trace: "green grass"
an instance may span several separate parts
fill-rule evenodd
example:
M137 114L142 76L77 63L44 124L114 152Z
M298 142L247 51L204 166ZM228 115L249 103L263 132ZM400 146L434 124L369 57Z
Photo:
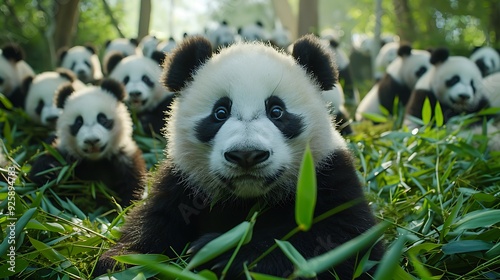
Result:
M304 260L284 241L276 243L277 250L283 250L296 264L294 275L314 275L320 265L333 263L358 247L373 243L383 232L388 250L375 275L376 279L492 279L500 278L500 152L487 151L487 137L480 136L461 138L462 127L423 128L418 133L396 127L390 122L375 127L369 123L354 124L355 135L347 137L349 146L355 156L366 195L380 224L378 228L341 248L328 252L316 261ZM15 197L8 194L8 167L1 168L0 191L0 228L0 277L6 278L14 276L23 279L85 279L89 277L99 256L116 241L127 210L119 207L98 208L92 202L98 196L111 197L108 189L101 184L67 181L62 174L60 184L52 182L39 188L28 181L25 175L30 169L30 161L45 150L38 142L47 132L30 123L22 111L0 111L3 153L8 155L9 166L15 167L17 178L15 184ZM180 258L170 259L160 255L122 257L120 261L140 265L119 274L124 279L138 277L178 275L186 279L216 279L213 273L206 271L194 274L183 270L191 260L181 252ZM136 134L135 138L143 151L151 172L155 171L157 162L163 159L164 141ZM252 225L252 220L231 232L234 247L243 246ZM15 272L8 271L9 240L15 240L16 261ZM15 237L10 239L9 218L16 218ZM15 208L9 217L9 197L15 198ZM256 279L272 279L264 275L249 273ZM305 224L314 223L309 217L299 217ZM210 255L223 249L213 244ZM69 167L61 167L61 173L66 174L71 171ZM305 202L301 207L308 207L309 203ZM368 264L361 259L361 265Z

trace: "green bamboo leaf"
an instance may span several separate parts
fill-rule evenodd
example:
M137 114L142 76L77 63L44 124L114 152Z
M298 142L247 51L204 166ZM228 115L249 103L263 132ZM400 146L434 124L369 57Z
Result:
M406 242L406 235L400 235L390 248L384 255L376 271L373 279L378 280L391 279L394 273L394 269L399 265L399 261Z
M463 200L463 194L461 194L458 198L456 203L447 219L445 221L443 225L443 227L440 234L440 239L442 243L444 241L446 236L450 230L451 225L455 220L458 214L458 211L462 208Z
M274 276L263 274L251 272L249 273L252 278L252 279L257 280L283 280L286 278L282 278Z
M370 246L380 238L390 225L388 222L383 222L376 225L364 233L339 246L338 247L319 256L309 259L306 264L297 269L294 273L294 276L299 277L305 277L314 273L318 274L334 267L360 251Z
M50 154L51 155L58 160L58 162L62 164L63 165L67 165L66 161L65 160L55 148L50 145L43 142L42 143L42 144L44 147Z
M126 254L128 255L113 256L114 259L122 263L134 265L147 265L151 263L159 263L167 261L171 259L167 256L162 254Z
M309 144L307 144L304 154L299 173L296 197L295 212L295 216L296 222L300 230L305 231L309 230L312 224L316 202L317 191L316 180L316 174L314 165L314 161Z
M443 245L442 250L445 255L449 255L465 253L481 251L487 251L494 247L493 243L480 240L461 240L459 241L453 241Z
M24 229L27 224L33 216L35 213L37 209L35 208L31 208L24 212L24 214L17 220L11 222L15 224L15 234L16 244L18 244L18 239L21 233ZM9 242L10 238L4 238L1 244L0 245L0 256L4 256L10 246ZM18 202L16 200L16 206Z
M444 118L443 114L442 109L439 102L437 102L435 106L435 110L434 113L436 122L436 126L438 127L442 127L444 123Z
M13 106L9 99L4 95L5 94L0 93L0 102L4 107L5 109L9 110L13 108Z
M432 117L431 107L430 102L428 98L427 97L424 101L424 103L422 109L422 120L424 124L425 125L429 124L430 121Z
M500 209L489 209L485 210L482 210L469 213L451 227L455 230L459 231L469 229L473 229L483 227L489 227L500 222Z
M305 258L296 250L290 242L286 241L274 240L283 252L292 262L295 266L299 267L303 265L307 262ZM309 276L309 277L313 277L316 275L315 274Z
M384 116L379 114L369 113L363 113L362 115L364 119L366 119L372 121L376 123L385 123L388 121L387 117Z
M432 276L432 275L425 267L415 255L409 253L408 256L416 272L419 277L419 279L426 280L430 280L437 279L435 280L441 279L441 276Z
M253 224L247 221L245 221L220 236L209 242L195 255L192 258L186 267L186 270L190 270L204 263L229 250L237 246L237 245L242 238L245 238L244 244L248 243L251 239L251 235Z
M498 243L490 249L485 253L485 256L490 259L498 257L500 254L500 243Z
M34 248L39 252L53 264L59 266L68 272L78 276L80 273L79 271L68 259L53 248L44 243L32 238L28 236L29 239Z

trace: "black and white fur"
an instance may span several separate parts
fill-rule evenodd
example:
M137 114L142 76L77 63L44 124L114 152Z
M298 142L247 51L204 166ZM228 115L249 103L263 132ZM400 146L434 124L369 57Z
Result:
M118 82L105 78L100 86L90 86L76 91L70 84L60 88L55 97L57 106L63 110L57 122L57 140L53 145L69 165L77 161L74 173L74 179L90 181L101 181L118 194L118 203L125 207L129 205L132 200L140 198L142 194L142 180L146 170L144 161L141 152L132 138L132 121L125 105L122 101L125 95L123 87ZM59 161L50 154L46 154L39 157L33 164L29 177L32 181L41 185L58 177L54 172L39 176L39 172L61 165Z
M109 58L106 67L108 73L110 73L109 77L121 82L124 86L127 94L125 99L132 111L136 112L138 117L145 132L152 134L161 135L161 129L164 125L165 111L168 111L173 98L173 94L167 91L160 82L160 78L162 71L161 65L165 57L164 54L158 51L153 51L152 58L140 55L133 55L125 57L119 53L115 53Z
M267 206L267 210L258 215L250 243L241 248L226 277L236 279L245 261L249 263L296 226L294 215L295 192L298 173L306 143L310 145L317 170L318 193L315 216L346 202L360 198L362 202L316 224L308 231L295 234L289 240L306 259L333 248L364 232L376 223L368 205L363 199L363 193L350 152L344 140L336 130L321 96L322 91L331 89L336 81L336 75L331 56L321 42L313 36L308 36L295 42L292 56L260 43L238 43L214 55L209 41L200 37L188 38L176 49L165 64L164 81L170 90L180 94L174 101L166 129L167 145L167 160L162 163L151 192L145 203L132 210L117 244L103 255L94 272L99 275L114 267L112 256L131 253L160 253L175 257L189 243L194 253L211 240L242 222L257 201ZM286 277L293 271L293 265L280 250L275 250L257 264L253 271ZM351 278L354 271L354 258L334 268L342 280ZM219 273L231 255L232 251L221 255L205 266ZM384 249L376 244L372 250L372 259L379 259ZM332 240L332 244L322 247L317 242L321 240ZM321 273L318 279L330 279L330 273Z
M59 66L66 69L73 71L80 81L86 84L98 84L103 77L101 66L98 55L96 50L93 46L89 45L83 46L75 46L69 49L64 48L59 50Z
M479 68L483 77L485 77L489 75L500 71L500 55L499 51L491 47L487 46L479 47L474 49L470 56L470 58Z
M412 91L419 78L431 67L430 60L430 53L426 51L412 49L411 46L403 44L398 48L398 57L388 67L386 73L382 79L374 85L362 100L357 108L355 117L358 122L364 119L363 114L367 113L381 115L383 114L380 106L384 107L392 116L394 101L397 96L401 105L406 106Z
M7 97L14 107L23 107L24 103L24 99L22 94L20 91L20 86L23 80L28 77L33 77L35 74L32 68L28 65L24 59L24 51L18 44L9 44L3 46L1 50L0 61L0 93L4 94ZM0 106L1 109L4 106Z
M483 84L481 72L474 62L466 57L458 56L450 56L448 49L440 48L433 51L430 61L433 65L423 77L418 81L407 105L405 124L411 127L419 126L411 117L418 119L422 119L422 110L425 99L428 98L433 109L438 101L441 107L445 123L452 117L464 113L473 113L490 106L490 103ZM432 116L434 116L434 110L432 110Z

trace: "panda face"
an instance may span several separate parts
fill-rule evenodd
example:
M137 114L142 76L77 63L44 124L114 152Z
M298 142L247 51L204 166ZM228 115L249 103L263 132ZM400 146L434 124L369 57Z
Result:
M431 84L431 90L435 93L438 100L459 111L463 111L476 106L482 97L482 76L477 66L472 61L465 57L453 56L447 59L444 63L436 65L433 70L434 72Z
M214 48L226 47L234 43L235 41L236 31L230 26L225 22L223 22L212 31L208 35L211 39Z
M500 71L500 54L494 49L490 47L481 47L473 52L470 57L470 58L479 68L481 72L483 77L487 76L493 73Z
M105 56L110 53L116 51L122 53L124 56L128 56L141 53L140 49L138 47L138 42L134 39L121 38L117 38L107 43L105 53L106 51Z
M409 55L398 56L387 68L387 73L397 81L411 89L414 88L419 78L423 76L431 67L432 65L430 62L430 53L426 51L413 49Z
M77 158L93 160L98 160L117 153L128 145L132 131L132 122L125 106L113 96L100 88L92 86L77 91L67 98L61 115L57 124L58 146Z
M61 66L63 68L68 69L75 73L78 79L85 83L90 83L99 77L94 76L95 72L100 72L100 65L98 66L99 62L97 56L85 47L81 46L75 46L67 51L63 58L62 57Z
M246 26L242 28L240 28L239 32L238 32L243 40L246 41L252 42L253 41L260 41L267 40L268 36L261 22L257 22Z
M333 127L329 113L322 99L318 84L314 82L302 67L291 57L258 43L234 44L211 58L194 73L192 79L173 102L171 118L167 121L168 155L176 167L181 172L196 186L202 186L200 190L210 196L221 197L234 196L243 198L268 197L275 201L293 193L298 171L305 146L309 142L314 157L318 162L336 149L345 147L345 143Z
M110 77L122 83L125 87L126 93L126 101L134 111L140 112L154 108L160 101L166 97L167 93L159 82L162 70L156 61L144 56L133 55L125 58L112 70Z

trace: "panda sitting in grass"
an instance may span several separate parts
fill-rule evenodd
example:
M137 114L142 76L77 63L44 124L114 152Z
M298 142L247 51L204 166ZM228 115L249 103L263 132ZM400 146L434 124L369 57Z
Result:
M259 214L249 243L241 247L225 278L230 279L240 278L244 263L254 261L279 239L296 227L294 211L298 172L306 145L310 145L317 172L317 202L314 215L317 216L344 203L359 200L357 204L312 226L309 231L297 233L288 240L307 259L336 247L363 233L377 223L364 197L352 156L345 141L335 128L321 95L321 91L330 90L336 81L337 74L331 56L321 42L313 36L306 36L295 43L291 56L258 42L234 44L214 55L209 41L201 37L191 37L181 43L167 59L164 72L164 84L179 95L174 100L165 133L168 143L166 150L167 159L161 164L148 197L142 204L138 204L128 216L118 243L102 255L94 271L94 276L119 269L113 256L135 253L165 254L174 258L188 245L194 253L213 239L244 221L257 202L267 209ZM293 270L293 263L279 250L275 250L258 262L252 271L287 277ZM357 265L354 257L331 269L342 279L351 279ZM204 266L219 273L230 258L232 252L226 252ZM371 260L380 260L384 249L378 242L371 250ZM321 251L316 250L319 238L333 241ZM317 276L321 279L331 279L330 271Z
M18 44L8 44L3 46L0 52L0 93L7 97L14 107L22 108L24 104L24 99L20 89L21 84L24 79L29 77L33 77L35 74L32 68L25 62L23 49ZM0 101L0 109L4 109L3 103Z
M140 150L132 138L132 121L123 100L125 93L122 85L113 80L105 79L100 86L90 86L76 91L70 84L59 89L55 97L56 105L63 110L57 122L56 140L53 145L62 158L63 162L51 153L43 154L34 161L28 177L40 186L58 177L57 171L43 172L58 166L70 165L76 162L73 180L100 181L117 194L117 201L124 207L130 205L133 200L140 198L143 192L142 181L146 171L145 163Z

